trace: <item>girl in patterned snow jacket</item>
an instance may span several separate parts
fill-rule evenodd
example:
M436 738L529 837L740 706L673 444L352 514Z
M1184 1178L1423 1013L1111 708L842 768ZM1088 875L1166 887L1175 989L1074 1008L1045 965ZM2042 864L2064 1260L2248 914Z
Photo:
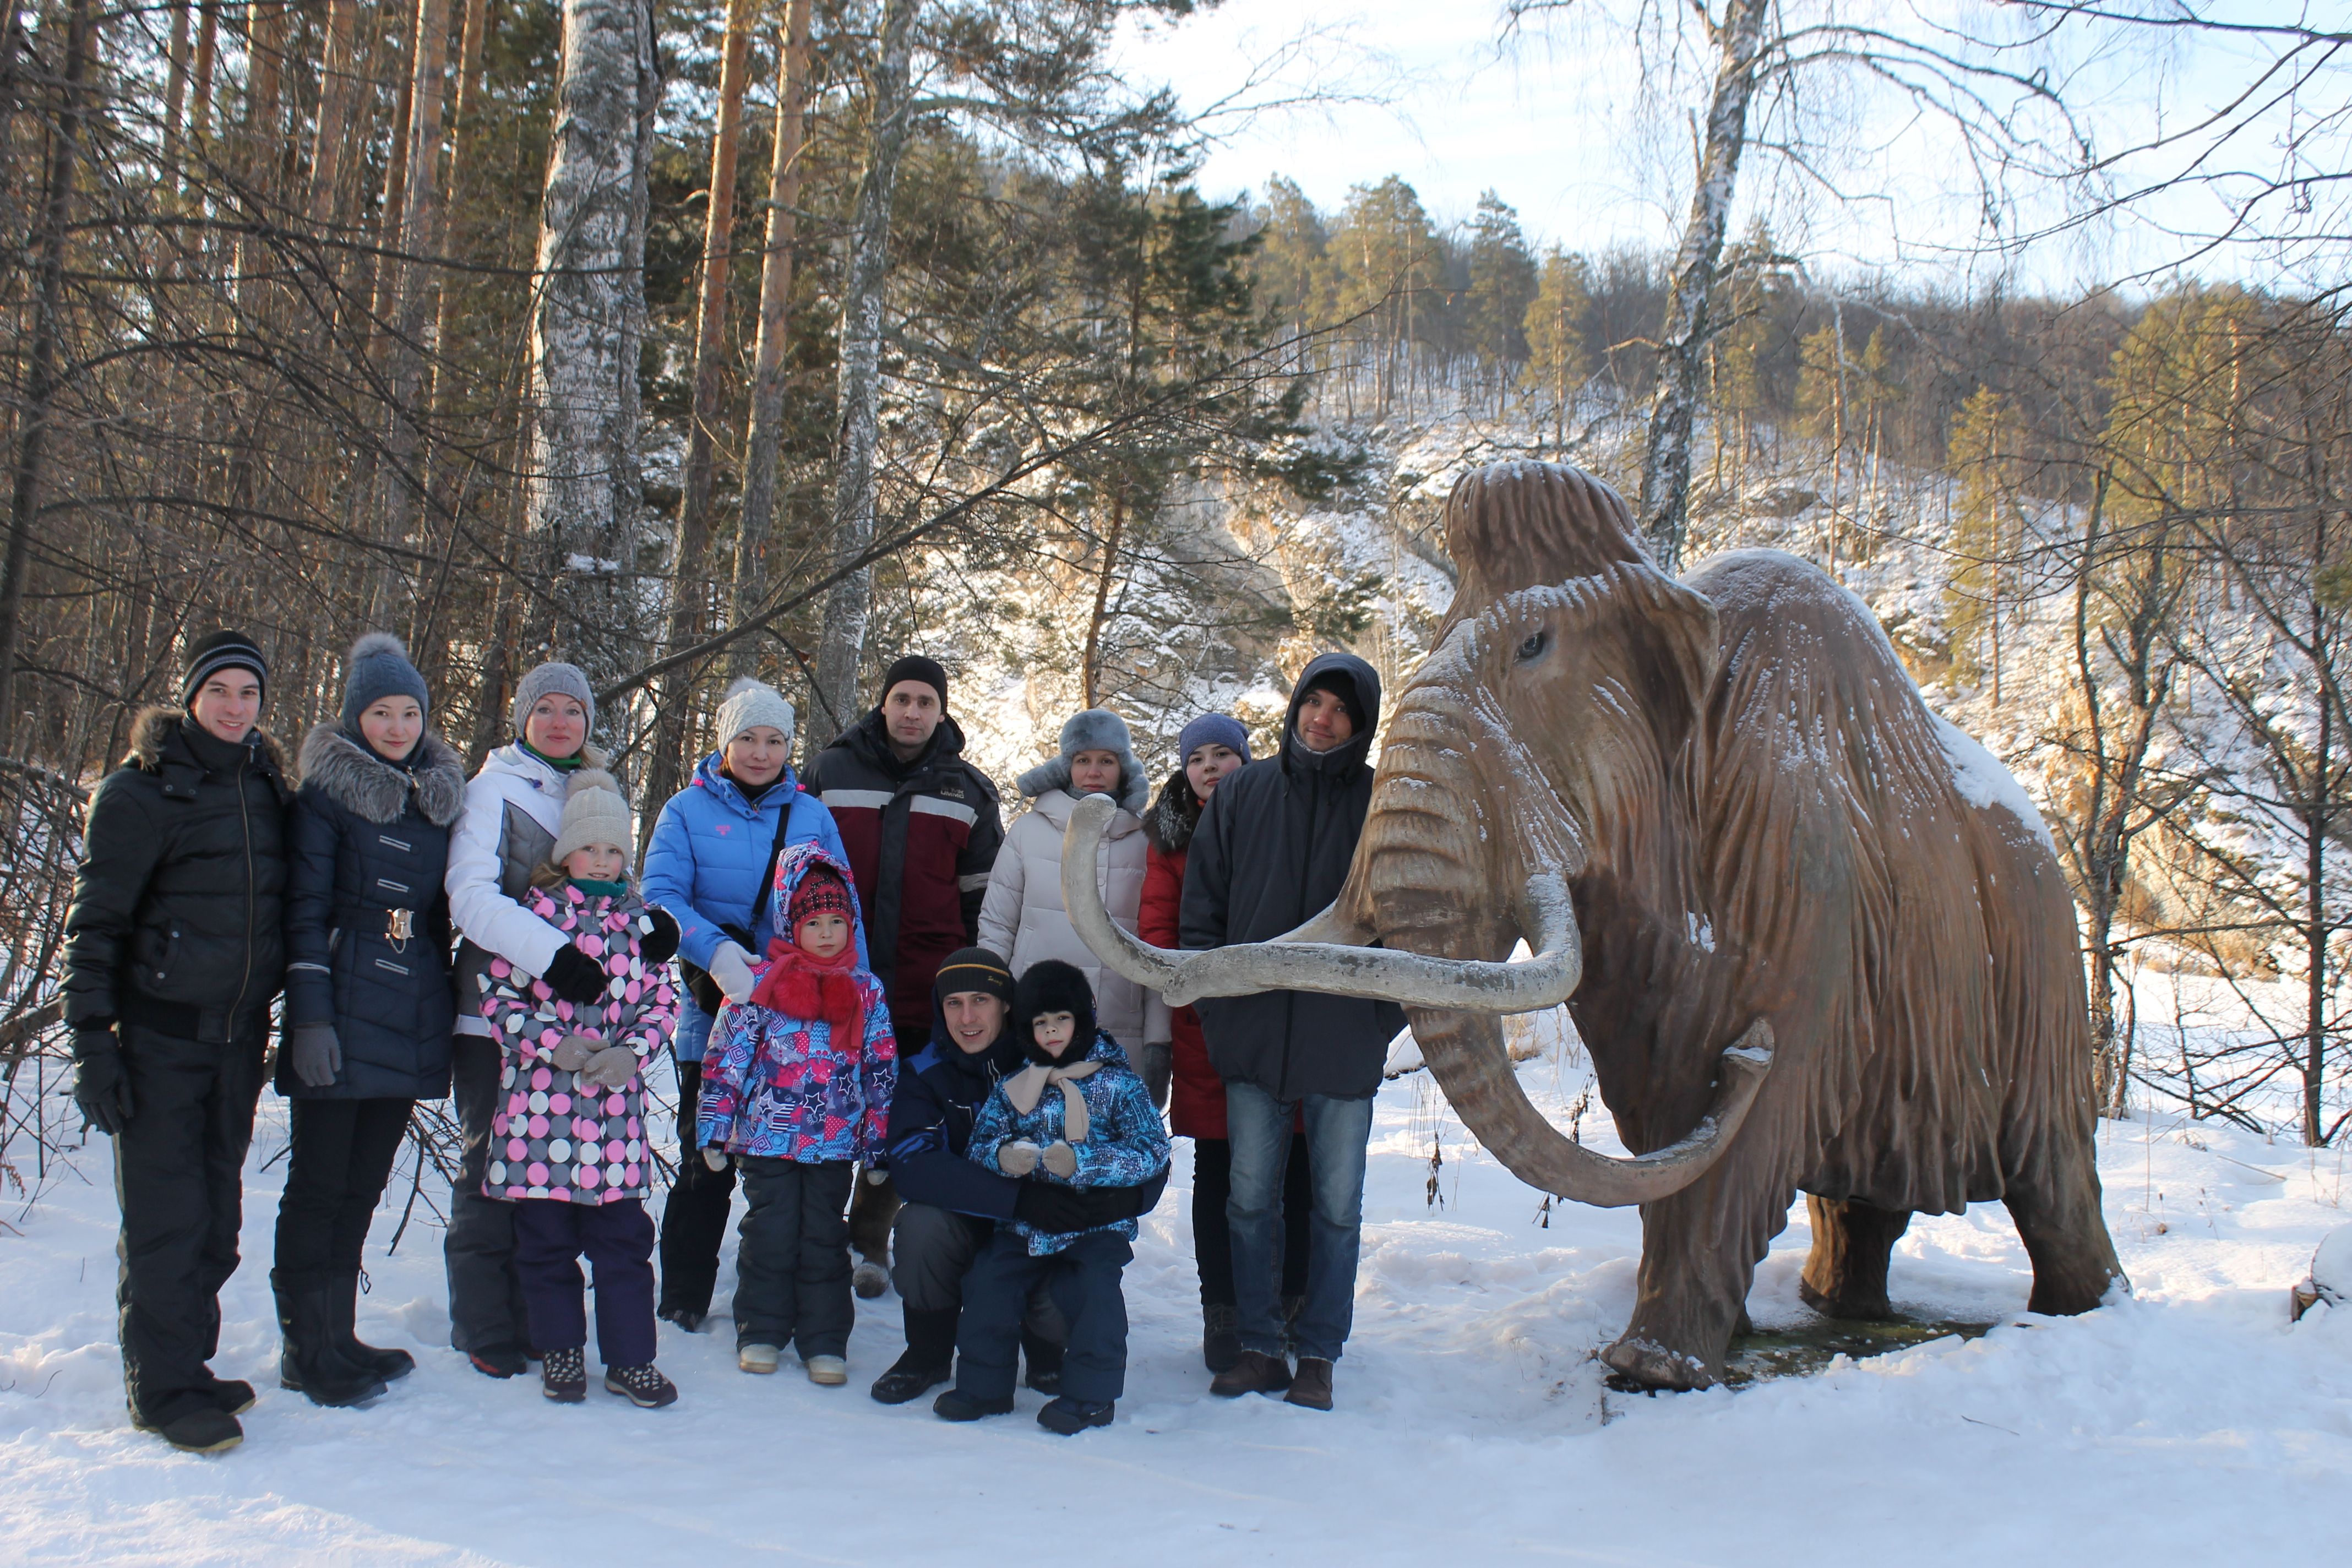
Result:
M583 769L572 774L548 864L534 873L523 906L602 969L607 980L601 998L575 1005L501 958L493 958L483 980L482 1014L502 1052L501 1110L493 1117L484 1193L515 1205L516 1259L533 1343L544 1348L543 1393L561 1403L584 1400L586 1321L578 1259L584 1254L593 1264L598 1341L605 1389L646 1408L673 1403L677 1390L654 1367L653 1226L641 1203L649 1191L642 1064L663 1047L675 1023L678 1002L665 966L677 949L677 927L666 913L647 909L627 879L630 812L615 781L603 770Z
M975 1121L967 1157L1004 1175L1081 1188L1135 1186L1151 1179L1168 1164L1169 1141L1144 1082L1131 1070L1118 1044L1096 1026L1093 995L1080 970L1057 960L1043 960L1023 973L1015 988L1013 1026L1024 1045L1026 1066L998 1082ZM934 1402L935 1414L960 1422L1012 1410L1016 1347L1031 1291L1046 1279L1070 1325L1058 1395L1039 1412L1038 1424L1064 1436L1111 1422L1125 1379L1127 1323L1120 1278L1139 1227L1132 1217L1068 1234L1046 1231L1017 1217L1001 1225L965 1279L958 1342L958 1384Z
M695 1136L708 1165L717 1170L731 1157L740 1168L750 1209L741 1224L738 1289L733 1307L740 1366L748 1373L772 1373L786 1343L796 1345L812 1382L832 1386L846 1382L845 1349L854 1317L846 1217L855 1161L871 1159L883 1147L898 1066L886 992L860 960L856 942L860 914L849 868L840 858L811 842L791 847L779 858L772 906L783 913L770 933L765 965L747 1005L727 1008L705 1058Z

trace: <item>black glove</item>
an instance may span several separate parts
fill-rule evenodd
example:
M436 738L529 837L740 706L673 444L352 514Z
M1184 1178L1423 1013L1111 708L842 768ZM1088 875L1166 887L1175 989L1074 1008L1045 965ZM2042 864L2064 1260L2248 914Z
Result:
M1077 1190L1034 1180L1024 1180L1015 1200L1014 1218L1038 1230L1053 1234L1071 1234L1092 1228L1104 1222L1090 1218L1089 1194Z
M641 955L650 966L667 963L677 953L680 937L678 923L665 911L656 907L647 910L646 919L651 930L641 933L639 947Z
M576 947L567 942L559 952L542 977L553 994L578 1006L602 1000L608 989L609 979L602 966Z
M113 1026L110 1025L81 1027L76 1030L74 1049L78 1068L74 1097L84 1116L86 1127L94 1126L110 1136L120 1136L133 1115L133 1103L127 1072Z

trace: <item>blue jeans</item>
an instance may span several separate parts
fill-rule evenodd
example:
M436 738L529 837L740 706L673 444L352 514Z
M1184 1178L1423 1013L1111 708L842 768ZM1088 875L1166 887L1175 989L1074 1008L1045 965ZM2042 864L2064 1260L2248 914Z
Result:
M1283 1226L1282 1192L1295 1111L1303 1110L1312 1205L1305 1301L1293 1327L1298 1355L1338 1361L1349 1331L1360 1235L1362 1199L1373 1099L1340 1100L1309 1094L1301 1101L1282 1101L1255 1085L1230 1080L1225 1084L1231 1157L1231 1189L1227 1205L1241 1347L1278 1357L1282 1350L1282 1319L1277 1292Z

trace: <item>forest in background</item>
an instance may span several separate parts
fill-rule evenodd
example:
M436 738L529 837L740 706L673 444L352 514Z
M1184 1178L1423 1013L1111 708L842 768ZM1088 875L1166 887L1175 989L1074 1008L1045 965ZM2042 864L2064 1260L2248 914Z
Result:
M1499 197L1447 224L1392 176L1322 212L1285 180L1235 200L1197 187L1201 131L1173 97L1121 79L1110 44L1130 13L1180 22L1191 0L8 0L0 64L0 434L10 461L5 584L0 586L0 789L16 829L0 889L7 1150L56 1132L54 962L83 800L141 705L168 697L180 647L215 623L246 626L272 654L270 728L294 738L334 708L350 641L374 626L405 636L438 697L437 723L471 757L495 744L514 678L548 656L589 668L620 765L642 800L659 800L690 767L726 680L756 670L794 699L811 750L860 711L876 662L908 646L974 649L1042 621L1051 701L1119 705L1153 734L1204 689L1281 679L1316 641L1412 646L1389 570L1296 570L1284 530L1336 515L1372 519L1422 573L1446 573L1431 497L1394 454L1450 442L1436 466L1530 454L1584 463L1625 491L1666 563L1749 542L1800 550L1861 589L1902 563L1901 593L1869 595L1925 687L2055 764L2033 781L2082 903L2105 1107L2120 1110L2138 1072L2120 967L2151 945L2261 987L2266 1025L2189 1068L2191 1110L2286 1129L2315 1143L2339 1135L2346 1113L2352 721L2339 677L2352 596L2352 365L2346 352L2342 35L2282 26L2249 94L2309 96L2300 144L2234 201L2247 235L2294 242L2299 268L2264 289L2181 274L2058 298L1995 283L1825 275L1735 198L1743 137L1793 158L1772 107L1830 66L1891 71L1927 49L1747 0L1718 0L1696 38L1690 216L1679 239L1588 255L1526 234ZM2112 216L2136 193L2046 158L2011 107L1970 132L2008 180L2076 181ZM1999 54L1919 88L1952 115L1994 98L2064 118L2054 91ZM2147 19L2053 5L2050 27Z

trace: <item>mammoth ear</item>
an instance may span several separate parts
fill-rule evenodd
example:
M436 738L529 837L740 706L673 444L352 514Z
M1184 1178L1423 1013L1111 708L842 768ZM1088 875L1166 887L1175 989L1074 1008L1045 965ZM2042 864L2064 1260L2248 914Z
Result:
M1716 681L1720 657L1718 616L1709 600L1659 573L1643 573L1650 607L1644 618L1654 636L1641 672L1647 684L1648 705L1663 756L1674 756L1696 730Z

